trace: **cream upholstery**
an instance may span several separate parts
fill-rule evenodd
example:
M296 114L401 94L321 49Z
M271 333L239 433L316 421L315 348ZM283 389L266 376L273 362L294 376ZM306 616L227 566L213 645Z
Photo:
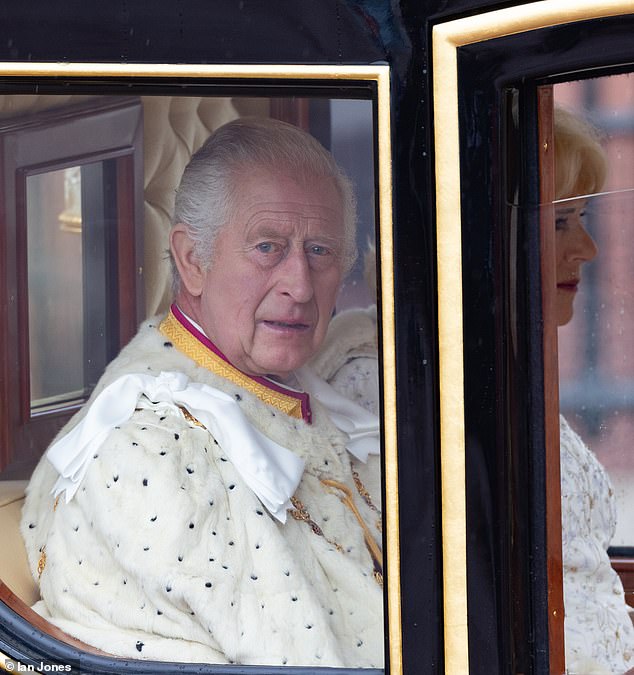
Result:
M0 534L2 541L0 548L0 579L21 599L28 605L34 604L39 598L38 588L30 572L24 545L19 529L21 511L24 499L24 490L28 481L0 481Z

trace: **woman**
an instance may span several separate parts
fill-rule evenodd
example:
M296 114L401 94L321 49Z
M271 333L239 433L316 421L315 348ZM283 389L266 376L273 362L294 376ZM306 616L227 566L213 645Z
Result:
M569 673L588 675L592 673L623 673L634 666L634 631L625 601L621 581L610 565L607 549L615 531L616 513L612 487L606 472L593 453L561 416L560 421L560 445L566 660ZM583 217L588 195L598 192L602 189L607 171L605 155L592 129L570 113L558 108L555 112L555 166L557 203L555 207L556 251L556 318L559 327L569 323L573 316L575 296L582 277L582 266L597 255L597 246L584 227Z

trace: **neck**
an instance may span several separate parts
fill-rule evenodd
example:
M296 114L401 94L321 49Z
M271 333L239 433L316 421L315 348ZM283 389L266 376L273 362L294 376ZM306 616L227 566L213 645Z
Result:
M288 414L299 417L310 423L311 414L308 394L301 391L301 387L295 389L293 384L278 383L266 377L253 376L236 368L206 335L183 311L177 304L173 303L168 315L161 324L160 329L163 334L170 338L176 347L200 366L217 374L254 393L263 400L269 402Z

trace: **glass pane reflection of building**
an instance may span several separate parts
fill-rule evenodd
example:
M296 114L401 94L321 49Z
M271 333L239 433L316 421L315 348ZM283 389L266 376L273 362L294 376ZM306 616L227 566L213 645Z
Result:
M602 194L587 201L585 220L587 228L597 245L598 255L584 266L571 322L559 329L559 353L561 412L594 452L608 472L616 494L617 528L611 546L634 548L634 454L631 449L634 432L634 273L632 240L634 221L634 74L624 74L555 85L555 104L577 113L592 123L600 132L602 145L607 154L608 172Z

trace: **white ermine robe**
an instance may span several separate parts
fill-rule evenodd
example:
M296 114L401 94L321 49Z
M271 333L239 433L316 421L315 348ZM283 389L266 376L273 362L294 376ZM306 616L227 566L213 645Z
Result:
M324 408L311 398L312 424L286 414L249 390L200 366L159 331L159 321L150 319L107 369L91 399L124 374L135 373L158 376L163 370L184 373L191 381L209 385L235 398L252 426L306 461L295 499L296 510L283 525L269 514L208 431L182 410L143 398L128 421L113 429L97 450L75 495L67 503L63 494L56 507L51 491L59 475L44 456L30 480L23 515L22 529L33 574L38 580L38 564L44 568L39 579L42 600L34 608L62 630L108 653L131 658L195 662L373 667L383 667L383 636L382 593L358 515L380 544L376 510L362 498L352 473L350 456L344 446L346 438L331 422ZM323 478L344 484L358 513L344 503L342 490L323 483ZM85 415L90 401L59 435L67 434Z

